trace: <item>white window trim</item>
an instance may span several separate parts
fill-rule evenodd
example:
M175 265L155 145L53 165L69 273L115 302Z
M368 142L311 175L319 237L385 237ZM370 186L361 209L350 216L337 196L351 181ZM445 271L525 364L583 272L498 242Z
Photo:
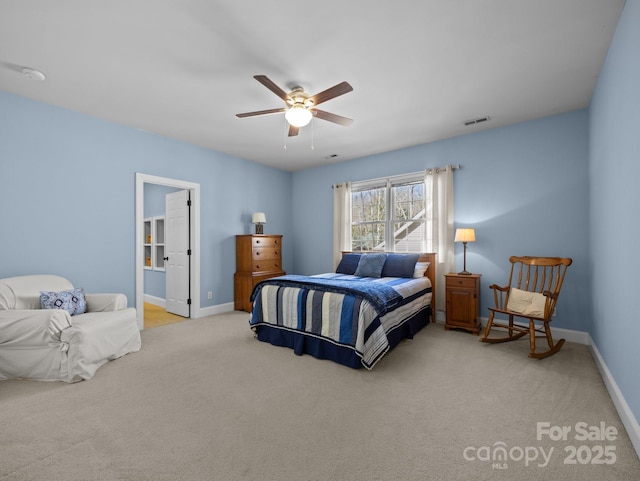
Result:
M385 220L385 238L384 240L385 248L379 250L384 250L390 252L395 252L396 246L396 230L392 227L399 221L393 217L394 209L393 203L392 188L406 184L424 183L424 172L413 173L361 181L355 181L351 183L351 194L368 190L382 188L386 190L385 200L387 216ZM421 218L414 218L414 221L418 221L426 224L426 213L423 209ZM352 226L368 224L373 222L352 222ZM423 240L421 252L426 248ZM378 221L372 223L378 223Z

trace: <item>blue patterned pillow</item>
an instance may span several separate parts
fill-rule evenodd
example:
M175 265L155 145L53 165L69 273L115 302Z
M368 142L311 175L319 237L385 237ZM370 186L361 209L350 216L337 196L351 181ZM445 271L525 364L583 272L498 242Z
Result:
M40 300L42 309L65 309L71 316L84 313L86 312L86 301L84 295L84 290L80 288L76 288L70 290L57 292L41 291L40 296Z
M361 277L370 277L377 278L381 277L382 270L386 259L386 254L382 253L378 253L376 254L370 254L362 255L360 259L354 275Z
M336 270L336 273L347 274L353 276L358 266L359 261L361 257L361 254L345 253L342 258Z
M413 277L416 264L420 254L414 254L409 253L405 254L388 254L381 275L383 277L392 277L409 278Z

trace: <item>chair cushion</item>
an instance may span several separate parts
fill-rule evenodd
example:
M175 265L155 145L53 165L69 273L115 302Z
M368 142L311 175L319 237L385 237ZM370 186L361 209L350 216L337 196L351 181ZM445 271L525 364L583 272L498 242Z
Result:
M382 270L386 259L386 254L382 253L378 253L374 254L366 254L361 257L354 275L361 277L368 277L377 278L381 277Z
M528 316L543 318L546 301L546 297L541 293L525 291L515 288L511 288L507 305L507 310Z
M84 294L84 290L80 288L73 288L75 289L55 292L45 291L41 291L40 296L40 300L42 309L64 309L72 316L85 313L87 306Z

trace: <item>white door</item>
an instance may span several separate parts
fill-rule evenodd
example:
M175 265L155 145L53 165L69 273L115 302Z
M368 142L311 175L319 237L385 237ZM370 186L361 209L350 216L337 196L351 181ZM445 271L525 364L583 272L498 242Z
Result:
M190 317L190 244L189 234L190 230L189 219L189 190L183 190L166 195L165 226L165 245L166 311L185 317Z

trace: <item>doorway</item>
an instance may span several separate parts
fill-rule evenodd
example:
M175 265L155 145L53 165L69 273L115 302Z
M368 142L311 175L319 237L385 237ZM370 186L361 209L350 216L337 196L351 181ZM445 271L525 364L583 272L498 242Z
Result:
M186 190L190 192L191 203L189 229L189 233L191 240L190 273L189 280L191 287L191 301L190 318L199 318L200 310L200 185L196 183L138 173L136 173L136 208L135 223L136 238L135 273L137 321L140 330L144 329L144 231L143 227L144 215L144 184L152 184Z

